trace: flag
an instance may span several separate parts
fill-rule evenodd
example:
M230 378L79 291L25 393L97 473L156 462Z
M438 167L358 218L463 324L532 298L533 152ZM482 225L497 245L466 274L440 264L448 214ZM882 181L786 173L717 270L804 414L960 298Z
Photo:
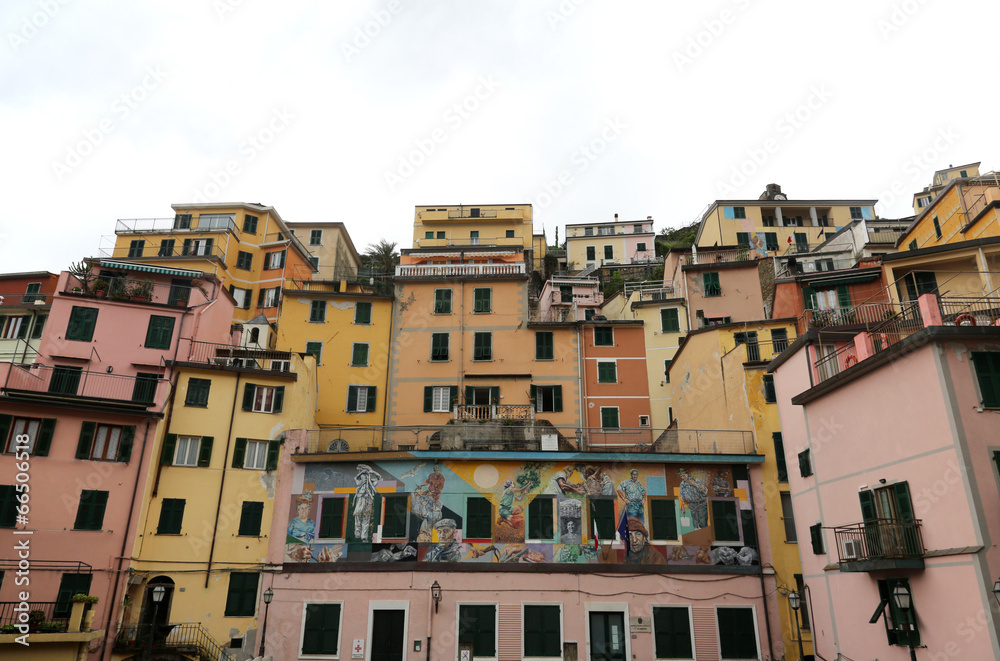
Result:
M592 516L593 524L593 529L594 543L595 551L599 551L599 540L597 523L596 518Z
M787 240L787 241L789 244L792 243L792 238L790 235Z
M628 528L627 516L627 512L623 510L617 529L618 534L625 543L626 557L630 555L631 551L630 544L630 532Z

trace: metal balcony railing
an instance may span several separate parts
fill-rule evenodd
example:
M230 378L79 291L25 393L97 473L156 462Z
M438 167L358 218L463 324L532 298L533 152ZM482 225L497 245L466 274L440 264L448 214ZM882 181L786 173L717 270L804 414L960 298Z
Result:
M35 629L41 633L64 632L67 628L69 617L68 613L56 615L57 611L64 609L68 611L66 603L54 602L42 602L30 601L28 605L27 615L31 624L35 625ZM0 627L19 623L19 613L25 612L15 610L22 602L0 602ZM47 623L49 626L39 626Z
M865 303L846 308L838 308L825 310L811 309L806 309L803 314L803 321L808 327L820 328L858 324L875 325L891 320L898 316L903 316L912 320L919 320L919 310L915 309L912 305L889 302L878 302L874 303Z
M188 656L215 661L235 661L235 657L217 642L200 623L182 623L157 625L147 624L133 624L120 626L114 640L114 651L121 653L140 653L150 648L155 652L171 651Z
M306 444L297 451L304 454L358 452L439 451L460 451L517 449L534 451L553 450L579 452L690 454L723 455L754 455L756 451L753 435L748 431L655 429L646 427L636 428L590 428L556 427L537 420L551 414L535 411L535 423L526 419L522 422L508 419L497 425L480 420L458 421L445 425L342 427L308 431Z
M719 250L708 249L685 255L683 263L684 266L695 265L704 265L716 263L724 263L750 261L757 259L758 253L749 247L735 249Z
M534 408L529 405L512 405L500 404L498 405L458 405L454 407L454 419L459 420L534 420Z
M447 264L425 265L401 265L396 267L396 277L412 277L416 278L425 277L489 277L522 276L527 274L526 265L522 263L505 264Z
M206 240L195 239L185 246L184 241L179 239L172 244L157 243L152 240L147 240L140 253L134 250L131 246L123 245L118 245L108 248L101 247L100 252L102 257L109 258L132 260L159 260L168 259L187 260L199 258L214 259L225 261L226 257L224 248L214 241L210 244L199 242Z
M121 302L150 303L175 307L185 307L202 304L209 301L208 291L200 287L156 282L129 277L103 278L95 278L91 280L88 287L84 290L84 283L72 276L67 279L62 293L75 296L82 296L94 298L104 298Z
M190 340L182 337L178 357L178 362L202 363L225 367L286 372L290 370L291 352L279 351L264 349L260 347L233 345Z
M741 344L745 353L746 362L756 362L769 361L783 352L789 346L789 340L743 342Z
M177 232L236 231L235 221L224 218L214 217L210 218L192 218L186 222L175 217L169 218L151 218L117 219L115 234L129 234ZM205 225L198 225L203 221Z
M65 397L104 401L129 402L148 408L156 403L167 383L166 379L150 379L99 372L94 372L58 366L54 367L35 363L31 365L11 364L7 366L7 375L2 387L5 392L15 391L41 393L55 397Z
M955 297L948 296L939 298L939 304L944 325L981 326L991 326L1000 324L1000 297Z
M0 306L7 307L14 306L37 305L50 304L53 294L49 293L25 293L0 293Z
M448 219L465 218L497 218L497 210L477 207L462 207L458 209L448 209Z
M642 282L626 282L623 290L627 299L633 294L638 294L638 301L649 301L664 300L676 297L675 288L672 281L646 281Z
M839 562L843 563L893 559L912 559L923 558L924 554L921 531L921 520L913 519L876 518L863 522L834 528Z

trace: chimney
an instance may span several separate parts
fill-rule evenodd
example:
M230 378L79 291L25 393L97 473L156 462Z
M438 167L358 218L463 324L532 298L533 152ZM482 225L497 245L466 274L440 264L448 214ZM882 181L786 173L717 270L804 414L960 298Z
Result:
M614 215L614 220L617 222L620 214L616 213Z

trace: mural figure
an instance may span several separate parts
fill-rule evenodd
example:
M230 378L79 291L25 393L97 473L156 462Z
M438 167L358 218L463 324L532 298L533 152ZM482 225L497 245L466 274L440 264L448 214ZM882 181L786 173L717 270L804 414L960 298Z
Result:
M629 517L633 517L644 522L644 499L646 495L646 490L639 480L639 471L633 468L630 472L630 479L622 482L619 486L617 491L618 495L625 503L626 511Z
M694 529L706 528L708 524L708 506L707 502L708 488L701 480L689 474L686 469L680 468L677 473L681 481L679 487L681 497L687 505L690 510Z
M560 531L560 540L563 545L578 545L582 543L581 523L582 513L582 506L579 500L564 500L559 502L558 506Z
M615 489L611 477L603 472L603 467L590 467L585 470L585 489L588 496L611 496L615 495Z
M571 496L580 495L584 495L586 492L583 484L574 484L570 482L575 470L573 466L566 466L562 472L556 474L552 479L550 485L550 492L559 495L567 495Z
M315 537L316 524L309 516L313 502L311 493L304 493L297 498L296 512L298 516L290 521L287 531L288 536L303 542L311 542Z
M360 464L355 478L356 490L354 511L355 523L355 537L363 541L369 541L371 532L370 528L374 502L377 495L377 484L382 476L366 464Z
M592 545L565 544L558 547L558 551L554 554L553 561L560 563L588 563L597 560L598 552L594 549Z
M630 516L627 521L629 535L630 553L626 554L624 560L624 564L648 564L663 565L668 563L663 555L648 544L649 535L642 521Z
M521 487L515 487L513 480L507 480L504 485L503 493L500 502L498 523L504 522L511 525L511 517L521 515L523 511L522 507L514 505L515 500L519 501L523 500L525 491L531 486L527 484Z
M458 562L464 559L467 550L470 557L477 558L483 555L486 551L472 547L467 549L467 545L460 542L454 537L457 526L455 520L448 518L442 518L433 526L438 533L439 543L429 550L424 557L424 562Z
M727 476L724 469L719 469L716 475L713 479L712 485L714 494L717 497L733 497L733 489Z
M436 500L440 497L445 485L445 478L440 471L440 466L435 464L431 472L426 479L419 487L426 487L427 495Z
M416 541L430 542L432 538L433 525L442 518L442 505L439 497L444 487L444 477L440 472L440 467L435 465L432 472L424 482L414 490L411 508L412 513L422 520Z
M497 563L542 563L546 562L546 557L544 552L532 550L524 544L520 544L491 545L481 550L482 554L492 552L495 558Z

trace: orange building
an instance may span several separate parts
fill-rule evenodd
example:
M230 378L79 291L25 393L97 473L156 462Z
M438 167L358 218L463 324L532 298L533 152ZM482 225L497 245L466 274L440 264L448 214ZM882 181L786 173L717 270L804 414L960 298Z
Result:
M633 444L641 440L644 432L640 431L636 440L636 430L649 430L651 423L643 325L641 321L612 321L596 320L582 322L584 375L583 407L585 411L584 427L603 430L601 434L590 433L591 443L601 442L611 445L623 443Z

